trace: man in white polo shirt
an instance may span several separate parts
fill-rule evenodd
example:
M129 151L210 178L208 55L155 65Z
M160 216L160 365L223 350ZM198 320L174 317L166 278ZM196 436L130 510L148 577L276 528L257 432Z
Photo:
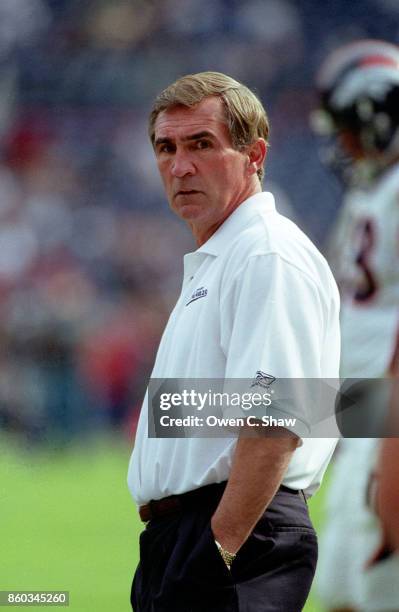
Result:
M199 249L185 256L183 288L163 334L151 379L250 379L263 390L276 378L338 378L339 361L338 293L327 263L307 237L290 221L276 212L272 194L262 192L263 166L267 151L268 121L263 105L247 87L220 73L206 72L181 78L157 96L150 118L149 132L171 210L189 224ZM335 440L300 438L295 428L272 427L248 437L248 425L242 426L239 437L149 437L148 391L143 405L129 471L129 486L144 521L149 521L140 539L140 563L133 582L131 600L134 611L174 612L302 610L311 584L317 557L317 540L307 512L305 494L311 494L319 485L334 448ZM290 416L290 406L280 406L283 415Z

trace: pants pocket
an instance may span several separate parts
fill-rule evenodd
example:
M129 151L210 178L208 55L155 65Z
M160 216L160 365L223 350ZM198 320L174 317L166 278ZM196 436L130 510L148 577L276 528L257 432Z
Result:
M208 590L213 590L227 585L231 585L233 581L231 573L225 564L217 548L211 528L210 522L207 522L204 527L197 541L188 555L186 562L186 573L190 581L194 581L199 586Z
M216 546L209 521L199 523L197 520L192 523L188 520L182 523L176 546L164 577L164 583L167 588L168 609L177 612L234 612L238 610L236 593L231 573L226 566Z

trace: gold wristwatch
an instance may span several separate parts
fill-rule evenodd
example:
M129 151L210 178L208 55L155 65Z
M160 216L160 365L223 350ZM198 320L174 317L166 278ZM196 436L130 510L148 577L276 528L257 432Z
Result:
M222 558L226 565L229 570L231 570L231 566L233 562L237 555L230 552L223 548L219 542L215 540L215 543Z

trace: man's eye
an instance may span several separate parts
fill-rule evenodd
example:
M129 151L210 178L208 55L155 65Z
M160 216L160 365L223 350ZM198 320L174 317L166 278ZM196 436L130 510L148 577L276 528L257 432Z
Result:
M206 140L201 140L197 141L197 148L200 149L205 149L210 147L210 142Z
M164 152L167 153L172 152L173 148L171 145L167 144L164 144L159 147L159 152L164 153Z

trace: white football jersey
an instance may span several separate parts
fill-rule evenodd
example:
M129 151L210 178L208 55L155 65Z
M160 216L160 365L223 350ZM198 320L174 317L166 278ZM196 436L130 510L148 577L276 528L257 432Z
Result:
M347 195L333 235L330 261L341 292L341 329L342 335L341 376L346 378L379 377L388 376L398 372L399 364L399 164L389 169L369 190L353 190Z

